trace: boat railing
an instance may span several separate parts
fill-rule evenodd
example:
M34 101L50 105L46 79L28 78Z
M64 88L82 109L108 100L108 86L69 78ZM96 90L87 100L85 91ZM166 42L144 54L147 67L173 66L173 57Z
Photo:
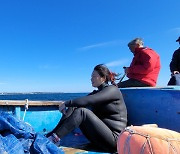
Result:
M62 104L64 102L62 101L33 101L25 99L26 100L0 100L0 105L3 106L23 106L27 104L27 100L28 102L28 106L57 106Z

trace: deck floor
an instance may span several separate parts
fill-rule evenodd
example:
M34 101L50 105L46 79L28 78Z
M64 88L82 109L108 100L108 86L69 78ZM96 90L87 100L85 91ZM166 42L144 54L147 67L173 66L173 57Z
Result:
M109 154L109 153L101 151L101 150L89 143L89 141L81 134L76 135L73 133L71 133L69 134L63 138L62 137L61 148L64 150L65 154L82 154L86 153L91 154Z

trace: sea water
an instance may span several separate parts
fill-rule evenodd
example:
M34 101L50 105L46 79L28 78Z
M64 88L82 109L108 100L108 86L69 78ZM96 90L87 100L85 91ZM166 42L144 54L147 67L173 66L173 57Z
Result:
M64 101L77 98L84 96L85 96L89 93L53 93L49 92L45 93L41 92L36 92L32 93L1 93L0 96L0 100L24 100L26 99L34 101L62 101L60 100Z

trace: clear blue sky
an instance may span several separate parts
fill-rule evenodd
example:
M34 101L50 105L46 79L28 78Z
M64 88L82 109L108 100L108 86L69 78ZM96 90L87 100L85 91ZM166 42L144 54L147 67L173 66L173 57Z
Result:
M133 57L126 44L135 37L143 37L145 45L152 48L158 52L161 58L161 63L162 67L160 73L157 86L165 86L170 78L169 64L173 53L179 46L175 41L180 35L180 0L87 0L0 0L0 51L1 55L0 64L0 92L32 92L36 91L51 92L88 92L92 90L90 79L92 70L94 66L100 63L107 64L111 70L119 73L123 73L122 66L129 66Z

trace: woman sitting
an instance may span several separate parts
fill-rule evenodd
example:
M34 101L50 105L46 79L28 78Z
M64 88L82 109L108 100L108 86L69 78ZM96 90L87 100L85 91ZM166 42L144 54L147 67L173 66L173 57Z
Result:
M109 71L109 70L104 64L100 64L94 67L91 77L92 86L99 89L94 91L86 96L64 102L64 104L60 106L60 110L63 114L62 118L54 130L47 135L51 141L55 143L59 141L63 137L69 133L74 129L79 127L88 140L95 145L99 146L102 149L109 152L113 152L117 151L117 140L120 133L127 125L127 112L125 104L122 95L120 91L115 84L115 78L116 74ZM109 85L108 82L111 82L112 85Z

